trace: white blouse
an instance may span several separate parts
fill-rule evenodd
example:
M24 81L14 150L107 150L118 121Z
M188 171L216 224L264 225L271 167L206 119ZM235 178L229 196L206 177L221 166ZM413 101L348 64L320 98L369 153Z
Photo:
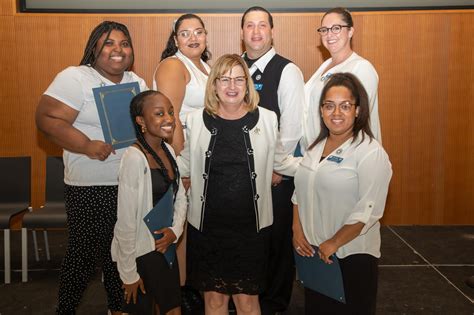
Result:
M382 143L382 139L380 127L378 107L378 87L379 77L373 65L367 60L353 52L351 56L343 62L327 70L328 65L332 62L332 58L326 60L306 83L304 88L305 94L305 103L306 107L304 112L303 129L303 150L310 146L320 133L320 117L319 102L324 85L332 74L337 73L348 72L353 74L359 79L366 90L369 99L370 117L370 128L376 140Z
M334 236L336 232L345 225L361 222L365 224L359 236L337 250L337 257L342 258L352 254L365 253L380 258L380 225L379 220L383 214L390 180L392 173L391 164L387 154L380 144L375 140L370 141L367 135L361 144L361 136L352 144L352 137L320 162L326 140L322 141L311 150L306 152L295 176L295 193L293 197L293 203L298 204L299 214L305 236L310 243L317 246Z

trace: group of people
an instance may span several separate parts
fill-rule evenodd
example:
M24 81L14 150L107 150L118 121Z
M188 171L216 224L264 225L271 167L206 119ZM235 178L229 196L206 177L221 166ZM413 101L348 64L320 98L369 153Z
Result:
M305 287L305 313L374 314L377 286L377 260L380 256L379 220L382 216L392 171L388 157L381 144L377 94L378 76L372 64L352 51L351 40L355 30L350 12L343 8L330 9L324 16L317 31L331 58L325 61L306 84L301 71L294 63L278 54L273 46L273 19L271 13L261 7L250 7L241 17L241 38L245 47L243 55L225 54L209 66L210 53L207 46L207 31L201 17L186 13L176 20L153 77L153 89L149 91L144 80L129 70L135 60L132 40L125 24L105 21L92 31L79 66L70 67L59 73L41 98L36 114L37 127L64 150L66 211L69 235L67 249L60 273L57 314L73 314L97 265L102 266L109 310L114 314L181 314L183 287L202 292L206 314L227 314L231 299L238 314L274 314L284 311L289 305L295 276L294 255L316 256L330 265L333 255L339 257L347 304L336 301ZM92 90L97 87L138 81L141 93L131 100L130 111L137 139L129 148L116 150L105 142ZM174 203L173 225L150 233L143 219L164 198L170 194ZM177 258L171 265L164 255L173 243L177 243Z

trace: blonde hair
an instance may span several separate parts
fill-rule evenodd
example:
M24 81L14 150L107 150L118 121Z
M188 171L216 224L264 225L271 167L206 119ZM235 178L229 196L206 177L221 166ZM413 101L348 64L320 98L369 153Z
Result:
M238 54L225 54L218 59L212 67L211 71L208 78L206 89L204 104L206 112L213 116L217 115L220 101L216 92L216 80L217 80L226 73L230 71L233 67L238 66L242 67L246 78L246 93L244 99L246 109L250 112L254 111L257 107L259 102L259 96L257 91L256 91L247 66L244 60Z

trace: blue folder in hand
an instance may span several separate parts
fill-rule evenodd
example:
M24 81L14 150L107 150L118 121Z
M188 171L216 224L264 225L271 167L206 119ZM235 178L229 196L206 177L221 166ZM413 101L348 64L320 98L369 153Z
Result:
M160 234L154 234L154 232L165 227L171 227L173 222L174 209L173 200L173 190L171 184L168 190L150 212L143 219L149 230L152 234L155 239L160 239L164 235ZM168 247L164 255L168 263L170 268L171 268L175 260L176 254L176 244L172 242Z
M130 104L133 97L141 92L137 82L92 88L106 144L107 143L112 144L114 149L119 149L127 147L135 142L136 138L134 126L130 114Z
M303 257L294 251L295 260L299 281L306 287L343 303L346 303L344 291L343 279L339 263L337 257L334 255L331 256L332 264L327 264L317 256L318 248L319 247L313 246L316 254L312 257Z

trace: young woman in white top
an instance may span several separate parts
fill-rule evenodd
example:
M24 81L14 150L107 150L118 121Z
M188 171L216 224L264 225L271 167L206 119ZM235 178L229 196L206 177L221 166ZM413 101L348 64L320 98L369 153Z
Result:
M36 113L36 121L38 129L45 133L51 141L63 148L65 195L65 199L68 227L68 244L60 272L57 314L73 314L98 264L102 266L109 310L114 314L121 314L123 298L122 284L115 264L111 260L110 249L117 212L118 171L121 158L126 149L114 150L110 144L105 143L100 121L92 89L103 86L111 86L122 83L139 82L141 92L147 89L145 81L129 70L134 60L132 41L126 25L111 21L104 21L92 31L79 66L71 66L59 73L40 99Z
M207 48L207 32L201 18L194 14L184 14L177 19L174 24L166 46L161 56L161 61L154 73L153 89L160 91L170 99L177 114L176 126L174 134L170 142L178 156L182 150L184 146L185 131L184 133L186 115L196 109L203 108L206 85L210 69L206 62L210 59L211 55ZM188 287L184 287L186 280L186 230L178 245L177 252L180 269L180 281L183 288L183 305L199 304L195 307L202 307L202 302L198 292ZM183 179L184 186L189 187L188 181Z
M126 150L122 159L119 172L118 217L115 227L112 245L112 257L117 265L123 283L126 304L123 311L135 314L181 314L180 309L181 304L178 267L176 263L169 264L164 255L172 243L177 241L182 232L186 213L187 204L183 186L180 182L175 156L171 147L164 141L172 137L175 121L173 108L168 98L158 91L150 90L137 95L132 100L130 110L138 141ZM153 232L164 235L156 241L143 219L164 196L172 193L174 197L174 211L172 225Z
M353 74L360 80L368 94L370 114L370 126L375 139L381 143L381 135L378 108L378 75L375 69L371 63L354 52L351 47L352 37L355 31L351 14L347 9L338 7L330 10L325 13L321 22L321 26L318 30L321 37L321 42L331 55L331 58L325 61L317 70L305 85L305 91L306 105L304 121L303 149L307 148L311 143L319 134L320 129L319 122L319 113L318 106L321 92L328 78L335 73L342 72L348 72Z
M380 225L379 220L383 214L390 180L392 175L391 164L387 155L370 130L368 96L359 80L351 73L336 73L329 79L322 92L318 110L320 111L320 133L307 150L295 176L293 239L294 248L299 255L306 256L318 255L325 263L332 264L331 255L335 254L339 260L341 268L347 304L341 303L309 289L305 288L305 304L306 314L375 314L375 306L377 287L377 262L380 255ZM317 254L311 245L319 246Z
M199 16L192 14L186 14L179 17L175 22L166 46L162 54L160 63L155 71L153 83L153 89L158 90L166 95L171 101L175 110L179 117L176 123L176 127L172 141L172 145L178 155L184 146L184 136L183 127L185 120L186 114L196 109L203 108L205 91L208 76L210 71L210 66L206 63L210 58L211 54L207 49L207 32L204 24L202 20Z

